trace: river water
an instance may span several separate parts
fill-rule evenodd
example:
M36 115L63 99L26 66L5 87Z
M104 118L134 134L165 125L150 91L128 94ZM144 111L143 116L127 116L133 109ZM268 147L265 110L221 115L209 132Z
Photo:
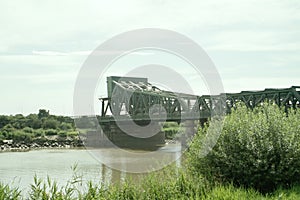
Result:
M57 181L58 185L64 186L76 174L82 177L82 182L85 183L89 180L96 183L108 185L109 184L122 182L126 177L130 176L131 179L138 179L144 174L136 174L125 172L121 170L115 170L102 163L96 159L91 150L79 149L46 149L44 150L34 150L26 152L6 152L0 153L0 182L7 184L13 187L17 187L22 190L22 193L28 193L31 184L33 184L33 178L36 176L46 181L48 175L53 180ZM180 159L177 159L180 153L177 145L170 146L166 145L158 150L159 151L172 156L176 157L175 162L180 166ZM141 162L138 160L131 159L130 161L132 165L143 167L147 163ZM110 152L114 157L119 155L113 155L114 151L111 149L102 149L97 151L98 155L102 152ZM124 159L116 159L114 164L124 165ZM75 172L71 167L77 166Z

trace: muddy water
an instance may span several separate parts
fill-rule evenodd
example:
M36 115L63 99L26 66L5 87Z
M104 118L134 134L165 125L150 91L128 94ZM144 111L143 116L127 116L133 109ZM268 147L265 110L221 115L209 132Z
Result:
M28 193L30 186L33 182L33 177L36 176L46 181L48 175L53 180L57 181L58 185L64 185L69 181L70 181L75 174L82 177L82 183L86 182L90 180L96 183L108 185L109 184L122 182L126 177L130 176L131 179L139 179L146 174L139 174L127 173L123 171L115 170L100 162L94 156L92 152L82 149L49 149L45 150L36 150L25 152L8 152L0 153L0 182L11 185L11 186L20 188L24 193ZM174 145L167 145L158 150L159 151L169 154L173 156L178 156L178 146ZM142 167L148 163L141 162L138 160L130 159L133 165ZM97 153L105 152L109 151L113 157L114 152L110 149L105 149L101 150L97 150ZM115 162L121 166L125 166L122 159L116 159ZM180 159L177 159L176 163L180 166ZM76 170L71 168L77 166Z

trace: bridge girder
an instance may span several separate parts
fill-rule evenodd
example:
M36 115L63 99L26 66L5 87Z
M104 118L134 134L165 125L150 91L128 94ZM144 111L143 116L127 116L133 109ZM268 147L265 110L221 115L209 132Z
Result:
M166 116L166 121L177 121L181 119L201 119L208 118L217 114L230 113L231 109L235 107L237 103L242 102L248 107L253 109L254 107L263 103L266 101L272 101L278 105L287 108L300 108L300 86L293 86L289 88L281 89L266 89L262 91L243 91L239 93L226 93L218 95L205 95L199 96L172 92L162 90L148 83L147 78L123 77L107 77L108 91L108 98L101 98L102 106L101 117L104 118L109 115L109 109L113 116L131 117L132 119L141 120L150 119L149 113L154 120L156 115L158 120L160 116Z

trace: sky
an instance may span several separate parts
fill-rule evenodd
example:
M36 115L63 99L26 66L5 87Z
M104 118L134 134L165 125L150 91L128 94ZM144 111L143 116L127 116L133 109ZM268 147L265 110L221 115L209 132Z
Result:
M135 29L148 28L156 28L172 30L189 37L201 46L213 61L221 78L225 92L239 92L243 90L262 90L266 88L285 88L295 85L300 85L300 1L296 0L246 0L212 0L208 1L200 0L183 1L175 0L133 0L121 1L87 0L83 1L59 0L40 1L2 0L0 4L0 102L0 114L22 114L37 113L40 108L50 110L51 114L73 115L73 99L74 87L78 73L91 52L104 42L118 34ZM172 65L188 79L197 94L203 92L202 85L195 79L191 78L191 72L179 61L163 53L156 53L154 57L152 52L144 52L125 58L117 63L108 71L106 75L121 75L129 69L120 67L134 63L145 64L156 59ZM105 96L105 83L100 82L94 96Z

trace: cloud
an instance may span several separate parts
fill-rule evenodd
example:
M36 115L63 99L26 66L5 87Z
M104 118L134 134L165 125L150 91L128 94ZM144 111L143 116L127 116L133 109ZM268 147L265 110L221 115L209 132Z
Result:
M297 29L300 18L299 9L300 3L294 0L286 1L261 1L257 0L242 2L237 0L211 1L191 1L187 2L175 1L139 1L135 0L125 1L111 1L107 2L101 1L86 1L82 2L66 1L62 2L54 1L47 1L47 3L38 3L29 0L25 2L1 1L0 6L0 20L1 28L0 37L2 38L0 52L5 52L17 49L21 46L28 46L34 49L41 46L48 51L57 51L62 52L79 51L79 49L93 49L102 42L116 34L136 28L154 27L170 29L181 32L190 36L197 40L211 44L212 48L221 49L231 48L226 44L219 46L219 42L224 43L232 33L232 38L244 37L242 35L236 35L231 29L237 29L237 32L244 29L253 35L257 34L259 35L269 31L277 32L284 30L288 31ZM251 50L256 48L249 46L243 46L244 41L239 41L242 45L237 47L244 47ZM219 39L214 38L217 32ZM276 41L282 40L278 37Z
M0 36L0 86L6 99L0 107L1 111L11 113L15 111L15 103L22 105L21 99L29 92L36 94L35 98L25 97L28 101L24 107L32 107L36 109L36 105L45 105L36 99L39 94L49 93L47 97L47 104L55 100L52 107L57 109L61 104L70 105L67 111L71 110L72 85L81 66L86 58L98 45L117 34L134 29L153 27L173 30L183 34L196 41L208 51L219 69L227 90L233 90L237 91L255 88L262 89L268 87L277 86L276 82L285 87L297 81L298 71L294 68L299 66L300 62L299 58L300 44L299 36L300 32L300 2L296 0L268 0L264 1L258 0L244 1L236 0L186 1L161 0L141 1L137 0L119 1L114 0L110 1L95 0L81 1L68 0L64 1L54 0L41 2L32 0L24 1L13 1L5 0L0 2L0 23L1 27ZM135 63L142 63L151 59L151 52L132 52L132 59L142 58ZM129 63L127 68L118 67L112 71L118 73L131 69ZM114 51L99 52L106 55L120 53ZM177 61L170 64L174 65L181 65ZM289 74L293 74L292 79L286 78ZM40 85L47 91L41 91ZM15 92L9 92L12 87ZM268 75L263 78L261 74ZM187 71L185 67L181 69ZM283 77L279 77L280 73Z

